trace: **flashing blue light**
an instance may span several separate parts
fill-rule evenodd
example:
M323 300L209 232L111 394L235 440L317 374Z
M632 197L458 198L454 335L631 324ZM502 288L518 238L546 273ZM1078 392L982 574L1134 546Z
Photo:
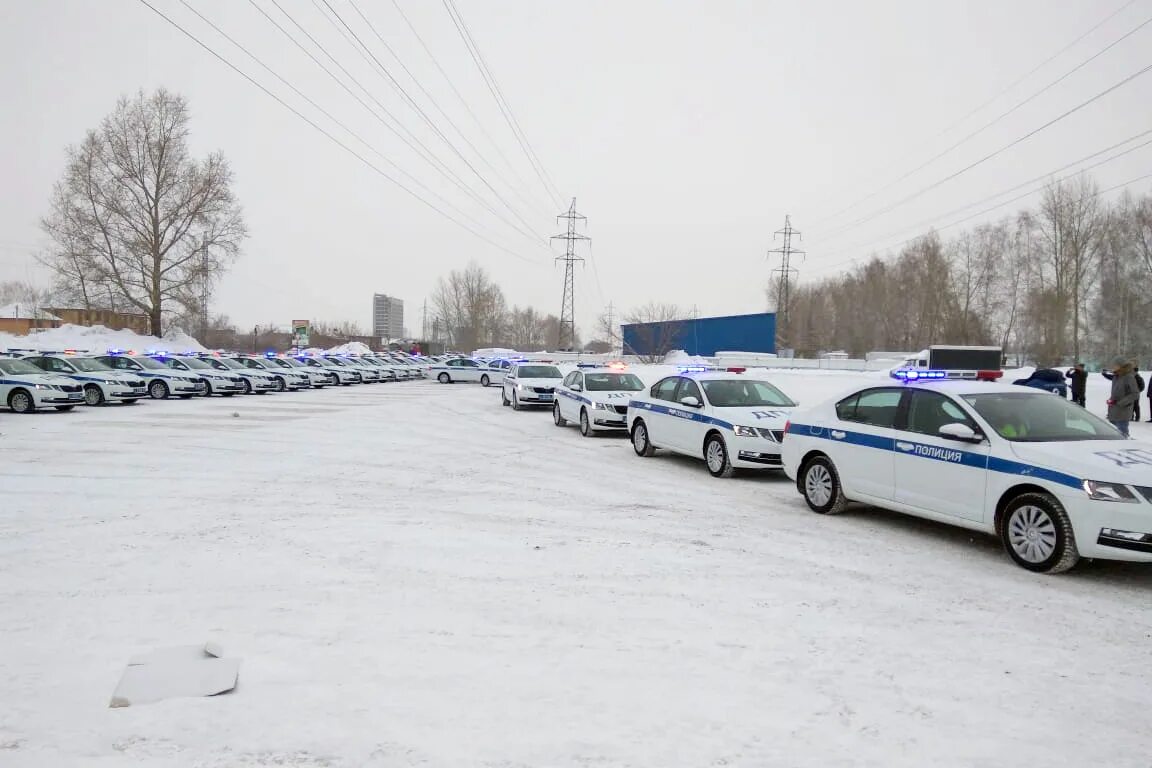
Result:
M125 351L121 349L117 348L107 349L107 354L111 356L115 356L124 355Z
M710 367L703 365L681 365L677 366L678 370L683 373L700 372L707 372Z
M912 382L924 380L941 380L947 378L947 371L943 370L923 369L896 369L891 372L890 376L895 379L906 382Z

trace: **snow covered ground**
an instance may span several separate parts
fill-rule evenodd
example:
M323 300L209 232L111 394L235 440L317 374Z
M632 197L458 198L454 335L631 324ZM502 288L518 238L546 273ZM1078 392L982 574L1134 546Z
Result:
M167 402L0 419L0 767L327 766L820 766L1147 765L1152 697L1152 568L1096 561L1062 577L1036 577L1011 565L994 540L872 509L826 518L812 515L785 479L762 474L715 481L700 463L666 455L640 460L622 438L587 439L553 426L549 415L500 408L498 389L420 382L225 400ZM243 659L238 690L225 696L108 710L108 700L128 657L154 648L208 641ZM780 374L771 377L807 403L861 381L861 375ZM1094 406L1106 397L1093 377Z

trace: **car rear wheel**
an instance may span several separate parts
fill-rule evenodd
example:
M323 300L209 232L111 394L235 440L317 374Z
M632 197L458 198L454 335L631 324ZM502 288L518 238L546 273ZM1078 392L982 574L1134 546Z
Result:
M1037 493L1026 493L1012 500L1006 508L1000 527L1001 538L1009 555L1019 566L1034 572L1054 574L1069 570L1078 562L1079 556L1071 523L1063 506L1057 499L1047 494Z
M167 384L165 382L155 379L149 387L149 395L154 399L165 399L168 397L169 391Z
M24 414L35 412L36 407L34 399L28 391L21 389L16 389L9 395L8 404L13 413Z
M643 457L652 457L655 453L655 448L651 443L646 425L642 420L637 420L633 426L631 437L633 447L636 454Z
M443 372L438 375L438 381L442 384L447 384L451 383L451 377L447 372Z
M86 404L93 407L102 405L105 401L105 397L100 387L94 384L90 384L85 387L84 394Z
M806 502L812 511L821 514L834 514L843 510L847 502L842 490L837 471L828 457L818 456L809 461L800 472L799 485Z
M485 374L481 376L480 382L483 387L489 387L490 383L489 375Z
M553 405L553 412L554 422L557 427L563 427L567 426L567 420L562 416L559 403L558 402Z
M708 470L714 477L723 478L729 478L733 476L735 471L731 463L723 438L714 433L707 438L704 449L704 456Z
M593 436L593 432L586 408L581 408L579 426L581 435L585 437L589 437Z

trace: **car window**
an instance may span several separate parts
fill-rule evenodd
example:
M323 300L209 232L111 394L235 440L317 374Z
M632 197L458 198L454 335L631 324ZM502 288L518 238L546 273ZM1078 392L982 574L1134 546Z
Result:
M656 383L651 389L650 393L653 398L670 401L674 401L676 390L679 384L679 377L672 376L664 379Z
M61 360L54 358L44 358L48 365L48 369L54 372L71 373L72 371L68 365Z
M906 430L927 435L938 435L940 428L948 424L963 423L976 431L977 427L962 409L953 401L942 393L920 390L912 393L909 405Z
M891 388L867 390L853 395L836 403L836 414L841 420L881 427L893 427L904 390Z
M473 360L461 360L461 367L479 368L479 363Z
M676 397L678 403L687 397L695 397L698 401L703 402L703 399L700 388L696 381L686 378L681 379L680 388Z
M579 374L576 372L570 372L565 378L563 382L563 386L570 387L577 383L577 378Z

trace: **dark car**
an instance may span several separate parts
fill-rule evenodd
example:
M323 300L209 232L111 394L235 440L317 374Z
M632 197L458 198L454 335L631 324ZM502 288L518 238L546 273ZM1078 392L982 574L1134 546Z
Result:
M1037 369L1027 378L1014 380L1013 384L1045 390L1067 398L1068 390L1064 373L1053 369Z

